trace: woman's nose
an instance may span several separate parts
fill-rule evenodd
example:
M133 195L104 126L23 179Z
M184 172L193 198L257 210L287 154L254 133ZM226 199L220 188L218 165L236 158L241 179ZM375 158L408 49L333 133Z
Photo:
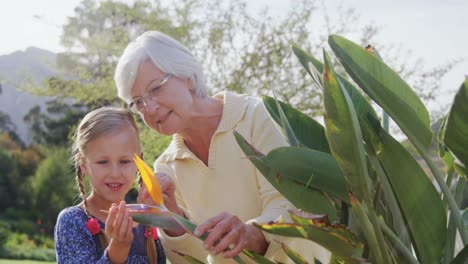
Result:
M161 106L154 100L146 100L145 103L145 109L147 112L151 112L156 110Z

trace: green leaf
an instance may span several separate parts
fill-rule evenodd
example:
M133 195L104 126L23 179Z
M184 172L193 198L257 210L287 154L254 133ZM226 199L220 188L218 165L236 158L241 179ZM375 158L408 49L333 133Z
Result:
M326 214L332 219L336 219L336 210L329 198L320 191L306 186L288 177L282 177L281 172L275 169L276 165L271 163L268 158L268 157L258 151L245 140L238 132L234 131L235 137L239 145L249 159L270 183L288 200L296 207L315 214Z
M329 36L329 44L336 55L347 72L358 85L389 114L411 141L428 149L432 141L432 132L430 128L430 120L428 112L424 105L416 94L400 76L374 55L368 52L358 45L342 37L335 35Z
M299 146L299 144L298 140L295 135L294 131L293 131L285 114L281 106L277 100L275 102L280 118L281 123L281 127L283 131L286 136L288 141L291 146Z
M463 215L462 215L465 228L466 229L468 229L468 209L466 209L463 211Z
M380 140L373 131L379 130L376 127L380 126L377 114L369 102L355 86L344 77L339 74L335 73L339 82L346 90L353 103L356 113L358 117L364 140L365 140L367 145L370 146L378 152L380 148ZM312 74L323 72L323 63L310 54L295 45L292 45L291 49L296 56L312 77L314 77ZM316 69L311 69L312 66Z
M282 178L288 178L306 187L314 188L336 197L349 204L349 198L345 179L338 165L333 157L329 154L305 148L295 147L282 147L271 151L268 155L263 158L266 163L270 164L270 169Z
M468 246L465 246L458 254L455 258L451 263L452 264L466 264L468 261Z
M326 217L318 217L300 212L291 213L291 217L295 223L274 223L257 225L263 230L269 233L291 237L300 237L309 239L321 245L343 259L351 260L355 257L360 257L362 254L364 245L358 240L356 236L346 229L346 227L337 223L330 224Z
M286 253L291 260L293 260L294 263L299 264L308 264L307 260L304 259L299 253L295 251L291 248L287 246L283 243L281 243L281 246L282 248Z
M435 187L417 162L405 148L383 130L381 132L383 145L382 150L378 155L386 172L394 193L397 199L403 215L408 226L408 230L411 235L415 251L421 263L432 263L441 259L447 233L447 222L445 208L440 196Z
M254 252L243 249L243 253L251 259L255 261L256 263L261 264L275 264L275 263L267 259L261 255Z
M362 136L356 113L347 92L338 81L331 65L330 59L324 50L325 71L323 76L324 88L325 122L326 134L332 153L341 169L349 186L351 192L360 200L366 201L366 204L371 204L370 191L370 186L365 154L362 140Z
M463 167L468 168L468 117L468 77L461 86L456 95L453 103L450 110L445 130L444 142L445 144L459 160L463 163Z
M306 51L295 45L291 45L291 49L301 64L313 79L317 86L323 89L323 83L321 74L323 71L323 67L322 63Z
M443 118L441 126L439 131L438 138L438 152L439 156L446 166L446 170L447 174L454 170L455 160L452 154L449 150L445 145L444 143L445 133L448 115Z
M182 256L188 263L193 264L205 264L205 262L199 260L193 257L182 253L177 251L172 251L174 252L180 256Z
M285 115L296 137L300 144L309 148L328 153L330 152L325 135L323 126L313 119L290 106L278 100L279 104ZM277 99L267 96L263 96L262 99L265 106L269 114L278 125L282 126L280 114L276 103Z

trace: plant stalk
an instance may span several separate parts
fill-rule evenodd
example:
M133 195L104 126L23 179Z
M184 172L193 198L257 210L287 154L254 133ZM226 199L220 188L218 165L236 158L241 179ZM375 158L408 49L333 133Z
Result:
M418 264L418 262L414 257L412 253L406 246L390 228L386 225L384 221L380 220L379 223L380 226L385 235L386 235L394 242L396 247L403 256L405 256L408 261L412 264Z
M430 169L439 185L440 188L446 199L450 209L450 215L453 216L463 242L464 247L468 242L468 233L465 231L461 215L460 210L450 190L444 180L443 176L435 165L426 151L418 143L414 142L414 146L416 147Z
M351 203L353 212L354 212L360 224L365 237L367 241L372 254L374 257L376 263L391 263L385 260L381 250L385 248L384 246L379 244L374 227L371 222L368 216L362 206L360 202L354 197L349 197L353 200Z

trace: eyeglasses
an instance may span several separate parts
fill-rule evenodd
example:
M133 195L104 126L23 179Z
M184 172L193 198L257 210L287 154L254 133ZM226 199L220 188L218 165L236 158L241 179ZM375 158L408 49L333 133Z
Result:
M146 110L147 104L147 99L152 102L156 102L156 97L159 90L173 75L174 74L168 73L164 78L160 84L146 92L144 95L135 99L129 104L128 108L131 112L136 113L141 113Z

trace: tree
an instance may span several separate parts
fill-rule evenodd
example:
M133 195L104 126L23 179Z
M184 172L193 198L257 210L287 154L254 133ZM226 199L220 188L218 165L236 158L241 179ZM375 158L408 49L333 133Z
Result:
M225 89L255 95L272 94L273 89L277 98L294 106L299 110L311 115L317 115L322 111L319 106L322 98L308 78L304 78L306 73L296 61L292 59L288 48L293 42L313 54L319 54L327 35L334 33L344 35L354 33L360 35L361 45L373 42L373 37L379 32L375 25L367 25L360 29L353 28L359 18L357 12L351 8L341 8L338 20L332 20L329 16L325 16L325 28L318 34L312 35L311 17L319 7L315 0L297 0L290 6L294 6L284 18L273 18L266 7L259 16L251 15L247 9L247 4L242 0L224 1L206 0L186 0L169 4L163 1L136 0L131 3L124 3L114 0L98 2L90 0L83 0L75 9L75 13L63 27L62 42L67 51L58 55L58 65L62 72L62 77L50 79L40 93L54 96L59 100L70 98L83 103L90 109L105 105L124 105L116 96L113 76L116 63L124 48L128 43L146 30L159 30L168 34L185 44L201 61L205 69L209 88L212 94ZM381 44L373 43L386 58L394 58L386 62L398 69L397 72L407 79L411 76L428 76L430 72L437 72L437 78L441 78L451 67L423 71L418 63L411 64L407 61L398 60L402 51L388 43ZM416 89L426 86L428 82L437 83L425 78L416 78ZM430 91L424 90L424 94L430 95L438 90L436 86L431 86ZM151 150L160 145L150 145Z
M20 144L23 145L23 143L17 133L15 132L16 128L15 124L12 122L9 115L3 112L0 112L0 133L4 133L5 132L9 134L12 139L13 139ZM0 94L2 93L3 89L2 90L2 86L0 83Z
M37 218L42 220L43 224L49 232L52 230L57 217L61 209L73 205L74 199L77 195L77 192L75 188L75 177L72 171L72 167L69 161L70 154L66 148L53 148L47 153L47 157L39 166L30 181L32 193L34 200L34 212Z
M31 128L33 143L56 146L68 146L73 135L74 130L81 119L85 114L87 108L81 104L71 104L63 103L59 100L50 100L47 104L46 114L42 112L40 106L32 107L28 113L24 116L24 120L29 124Z
M42 161L43 157L40 149L32 145L27 148L25 148L8 133L0 133L0 211L3 212L9 208L15 208L20 210L26 208L30 205L31 199L30 191L28 183L28 179L33 175L38 165Z

